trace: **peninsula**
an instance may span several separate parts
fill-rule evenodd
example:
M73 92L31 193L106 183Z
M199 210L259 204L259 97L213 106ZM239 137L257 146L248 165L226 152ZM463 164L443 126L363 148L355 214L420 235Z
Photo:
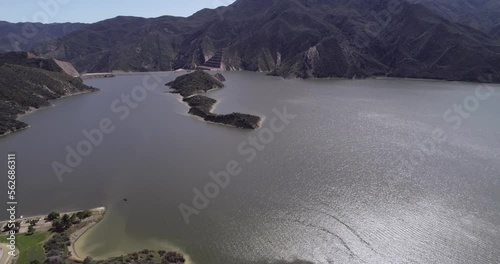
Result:
M223 88L224 84L220 82L226 79L219 73L215 76L203 71L199 70L192 73L181 76L175 80L166 84L174 90L172 93L178 93L183 97L183 101L187 103L191 107L188 113L197 116L208 122L222 124L243 129L248 129L253 130L259 128L261 117L252 115L239 113L221 114L212 113L214 106L217 102L216 100L199 94L202 93L206 93L212 90Z
M56 99L68 96L97 91L98 89L85 85L77 72L71 64L53 59L40 58L33 54L28 52L10 52L8 53L0 54L0 136L2 136L28 127L28 124L17 120L20 116L51 105L50 100Z
M4 254L8 254L7 250L11 250L9 243L10 236L14 236L17 242L18 248L14 248L15 256L9 254L10 258L2 258L1 264L8 263L28 264L31 263L60 263L75 264L79 263L92 264L124 263L181 264L188 263L184 256L180 253L176 252L168 252L164 250L151 250L145 249L139 252L131 253L126 255L100 260L95 260L89 257L78 256L75 249L74 245L80 237L103 219L106 211L104 207L94 208L94 209L62 213L52 212L46 215L41 215L23 218L11 223L8 221L0 221L1 232L4 233L0 237L0 247L5 248Z

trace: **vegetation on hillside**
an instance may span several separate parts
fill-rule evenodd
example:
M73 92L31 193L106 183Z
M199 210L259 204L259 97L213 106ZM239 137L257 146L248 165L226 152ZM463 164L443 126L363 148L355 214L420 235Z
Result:
M17 120L17 116L31 109L38 109L50 105L49 100L57 99L64 96L78 93L95 91L97 89L84 85L82 79L73 77L61 72L60 69L52 64L53 60L46 60L40 59L48 66L43 69L39 68L41 64L36 62L34 65L31 59L14 58L12 57L0 56L0 135L27 127L27 124ZM22 65L15 65L9 63L17 63ZM52 67L56 70L51 72Z
M223 86L225 85L213 77L208 73L199 70L192 73L180 76L172 82L165 84L175 90L176 93L180 93L184 97L190 96L200 92L206 92L213 89L225 87Z
M466 81L479 81L478 76L491 73L493 81L500 82L500 71L498 64L500 57L500 26L495 18L497 3L484 4L461 0L454 1L440 0L397 1L387 0L239 0L227 7L221 7L215 10L205 9L185 18L165 16L151 19L128 17L119 17L98 22L55 41L39 46L34 50L48 56L70 61L81 71L108 72L113 70L144 71L171 70L181 68L196 68L217 54L222 54L223 67L229 69L271 72L275 75L287 77L325 77L364 78L374 76L425 78Z
M33 54L28 52L9 52L5 53L0 53L0 65L6 64L10 64L29 67L32 68L38 68L54 72L63 72L61 68L57 64L54 60L37 57Z
M178 77L173 81L166 84L167 85L174 89L174 93L179 93L184 97L183 100L185 102L191 107L189 111L190 114L200 117L206 121L214 123L223 124L244 129L257 129L260 124L261 118L257 116L239 113L221 114L212 113L212 109L217 101L208 97L197 94L201 92L206 92L215 88L222 88L224 85L218 80L226 80L220 73L215 77L208 73L203 71L195 71L195 72Z

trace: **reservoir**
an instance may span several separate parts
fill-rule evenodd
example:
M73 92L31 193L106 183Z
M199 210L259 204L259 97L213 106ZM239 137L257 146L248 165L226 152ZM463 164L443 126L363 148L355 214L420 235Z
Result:
M206 94L218 101L214 112L223 114L235 111L264 117L261 128L253 131L207 123L187 114L189 107L163 85L179 76L172 72L133 74L84 81L102 91L53 101L54 106L25 116L21 120L32 126L28 129L0 138L0 154L6 161L7 153L16 152L18 168L18 215L32 215L106 206L108 211L103 221L83 236L76 245L80 254L103 258L148 249L179 250L197 264L324 263L500 263L500 85L420 80L384 79L348 80L325 79L307 80L289 80L248 72L224 72L226 87ZM102 120L112 129L70 170L58 178L52 166L56 163L65 165L69 149L77 149L80 142L88 140L85 134L100 128ZM215 192L213 175L228 172L228 164L238 164L235 175ZM195 198L211 185L211 197ZM191 208L187 217L179 208L182 204ZM159 84L153 89L137 89L155 83ZM192 199L203 204L198 209ZM8 217L2 209L1 219Z

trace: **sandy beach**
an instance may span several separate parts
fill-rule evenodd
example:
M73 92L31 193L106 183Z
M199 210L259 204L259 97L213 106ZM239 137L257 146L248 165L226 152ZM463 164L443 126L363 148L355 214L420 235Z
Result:
M79 261L83 261L84 258L80 258L75 249L74 245L77 240L86 232L102 220L104 216L106 211L106 207L99 207L97 208L89 209L93 214L89 217L84 219L79 223L72 226L68 231L70 238L71 245L68 248L71 254L71 259ZM34 220L37 221L35 226L36 232L50 232L52 226L52 222L46 220L47 214L43 215L39 215L26 217L22 217L16 220L21 222L19 234L23 234L28 232L28 228L30 225L30 221ZM3 256L0 252L0 264L5 264L9 263L10 259L6 254L5 250ZM60 215L65 215L63 214L72 215L84 210L78 210L80 211L61 212ZM8 219L0 222L0 226L3 226L8 223ZM3 249L5 248L3 244L0 244L0 248Z
M96 208L91 210L93 215L81 223L69 229L70 239L70 244L69 250L71 254L71 259L79 261L83 261L86 256L80 256L76 249L75 244L84 234L98 223L103 219L107 208L102 207Z

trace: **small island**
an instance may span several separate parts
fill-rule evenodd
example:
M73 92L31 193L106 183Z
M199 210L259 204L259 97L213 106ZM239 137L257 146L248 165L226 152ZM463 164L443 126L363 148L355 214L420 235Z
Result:
M212 112L214 107L217 102L216 100L199 94L213 90L223 88L224 84L220 81L226 80L219 72L215 77L203 71L195 71L195 72L181 76L166 85L171 87L174 91L171 93L178 93L183 97L183 101L187 103L190 107L189 114L199 117L208 122L222 124L243 129L248 129L253 130L259 128L261 120L260 116L238 113L222 114L216 114Z

